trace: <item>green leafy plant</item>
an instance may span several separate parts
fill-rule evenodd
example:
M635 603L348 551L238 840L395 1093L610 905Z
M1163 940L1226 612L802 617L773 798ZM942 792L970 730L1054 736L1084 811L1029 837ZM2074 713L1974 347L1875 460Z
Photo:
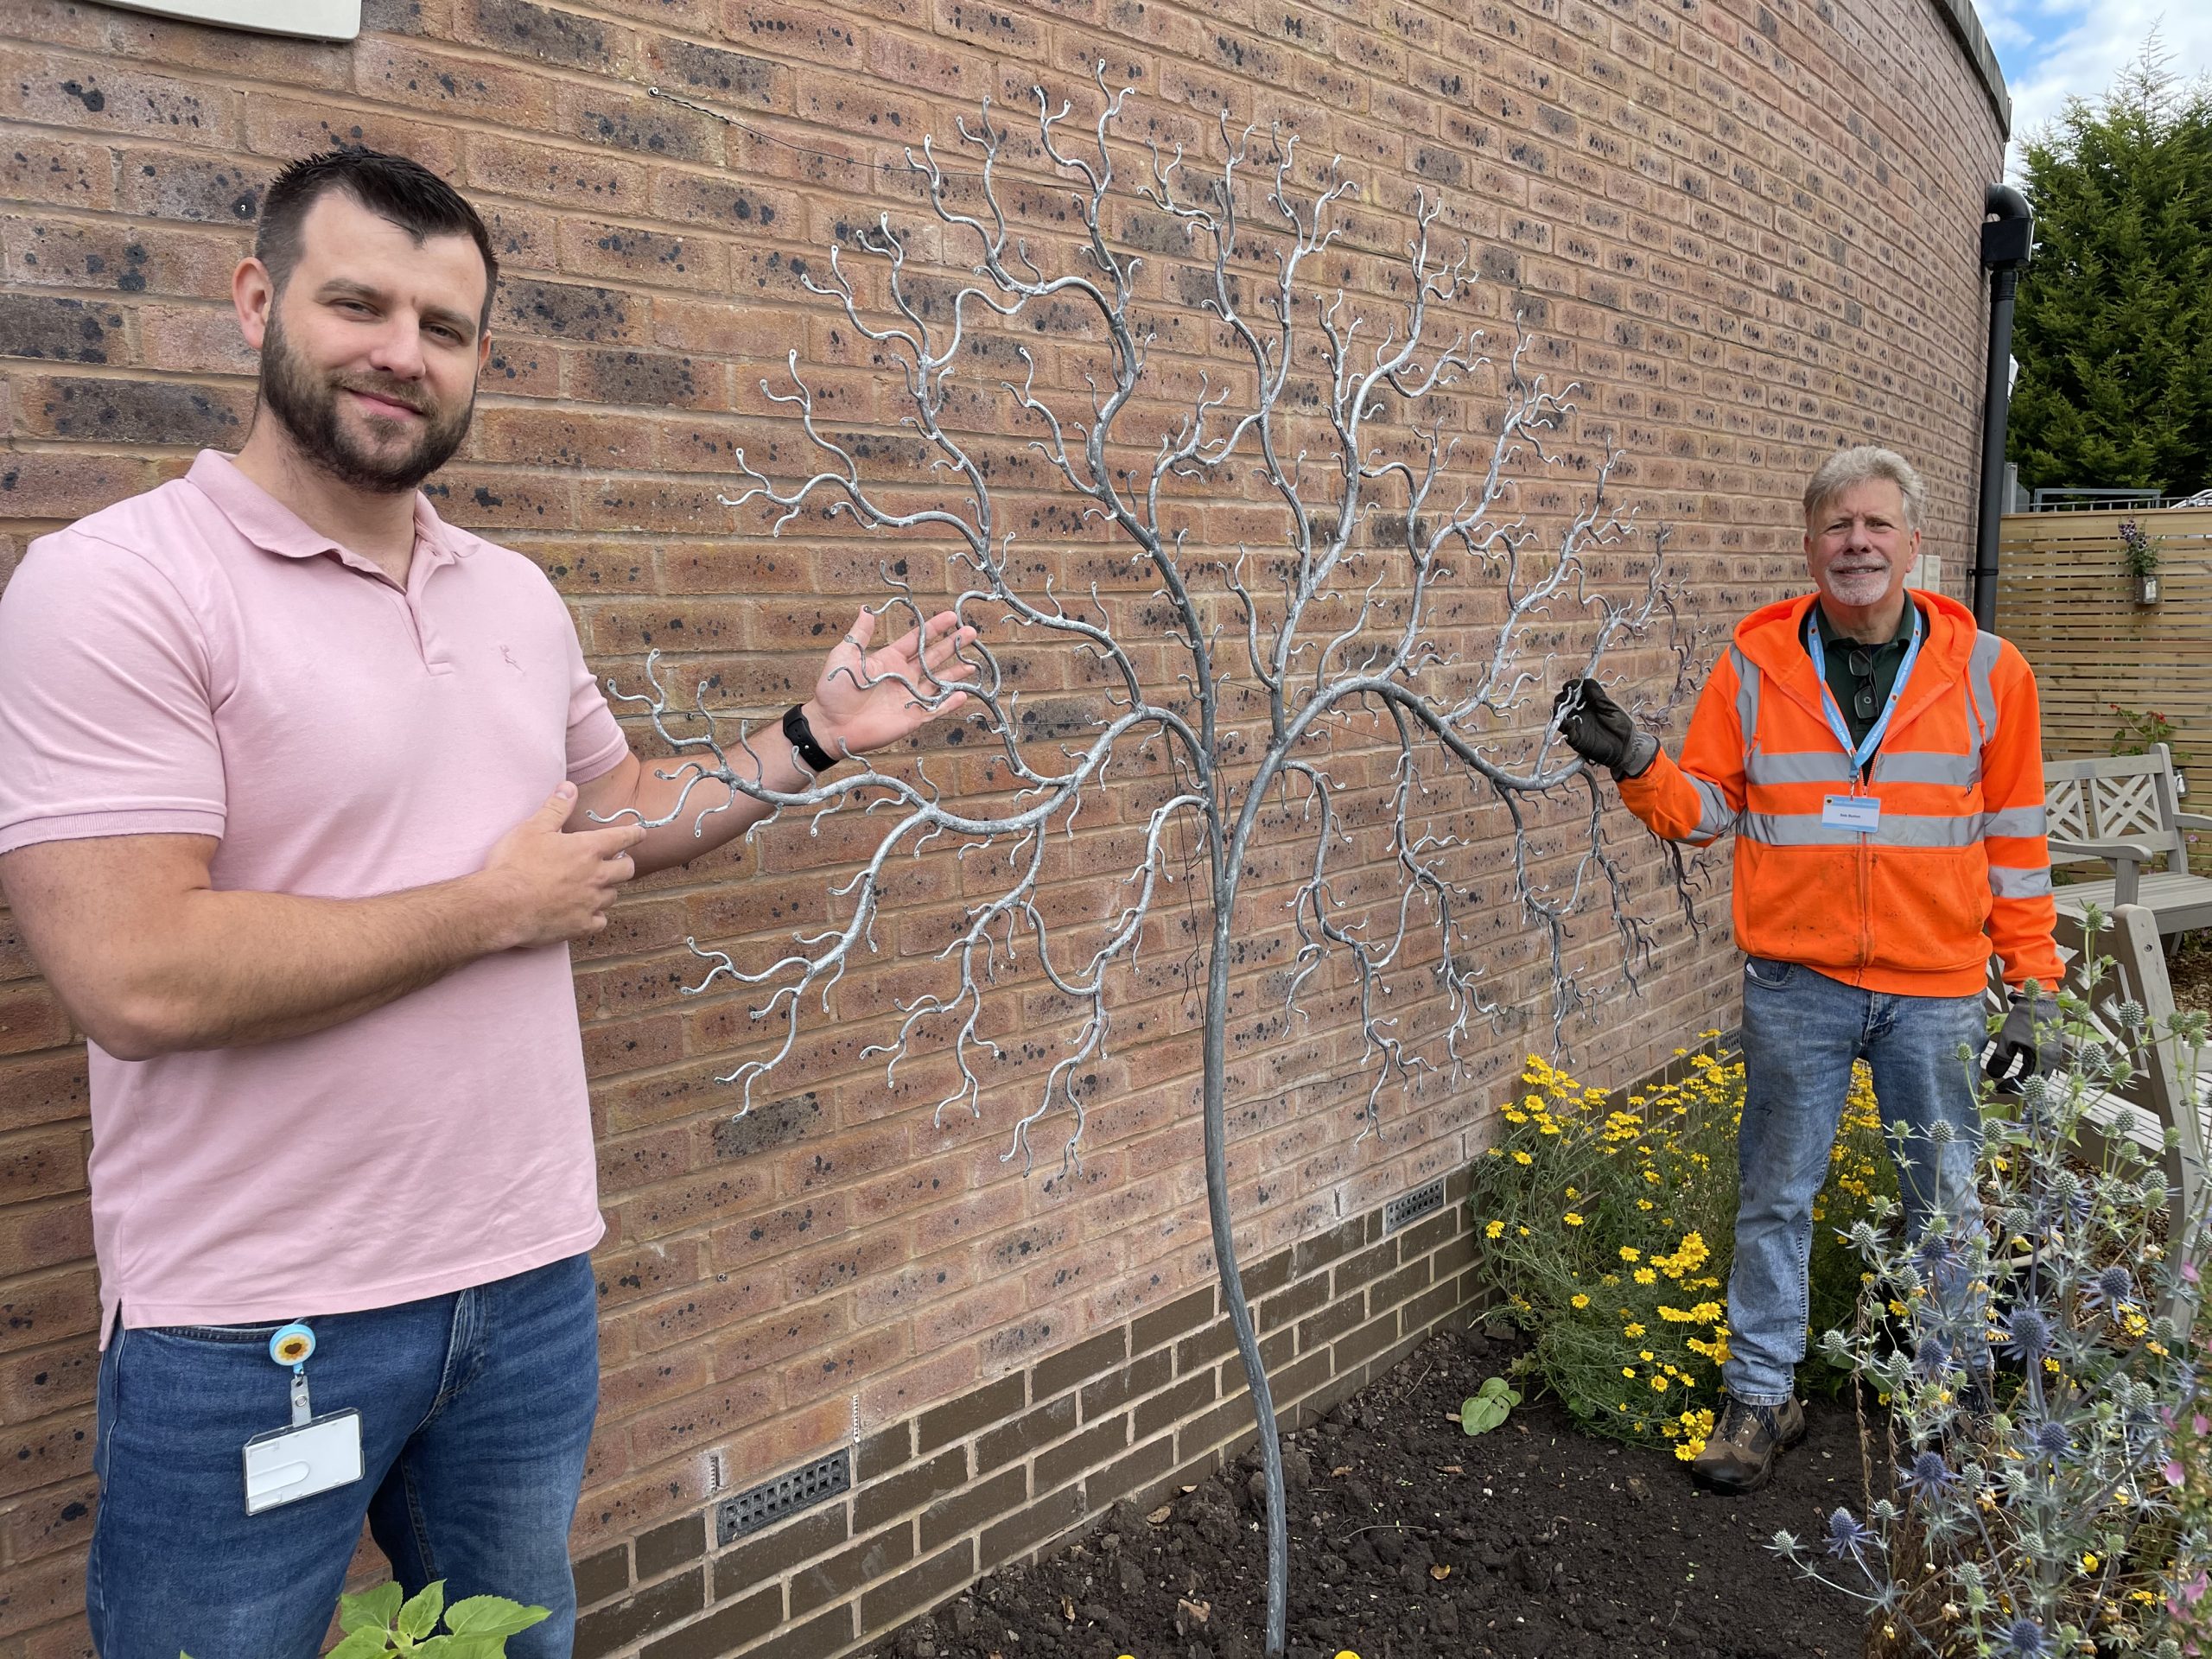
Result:
M2167 744L2171 761L2177 766L2185 766L2190 760L2190 753L2172 742L2177 728L2161 711L2139 712L2114 702L2107 705L2119 721L2111 741L2111 753L2115 756L2148 754L2157 744Z
M2136 577L2155 575L2160 567L2163 543L2149 536L2131 518L2121 522L2118 528L2122 543L2124 563L2128 575Z
M1521 1077L1526 1091L1503 1109L1506 1134L1477 1166L1471 1201L1489 1273L1532 1344L1516 1368L1552 1390L1591 1432L1673 1449L1681 1460L1695 1457L1711 1427L1728 1342L1725 1301L1738 1189L1735 1135L1745 1097L1741 1060L1679 1050L1689 1065L1683 1079L1618 1100L1531 1056ZM1815 1200L1811 1312L1815 1320L1847 1317L1859 1291L1860 1262L1834 1235L1866 1214L1874 1198L1896 1190L1866 1071L1855 1073L1824 1189ZM1817 1381L1823 1368L1807 1367L1807 1382Z
M1459 1419L1465 1433L1470 1436L1483 1434L1503 1424L1512 1408L1519 1403L1523 1396L1502 1376L1492 1376L1481 1383L1478 1392L1463 1402Z
M480 1594L445 1605L443 1580L436 1580L406 1599L399 1584L388 1582L359 1595L341 1595L338 1617L343 1637L325 1659L365 1659L389 1654L421 1655L425 1659L504 1659L507 1638L549 1618L549 1609L524 1605L506 1598Z

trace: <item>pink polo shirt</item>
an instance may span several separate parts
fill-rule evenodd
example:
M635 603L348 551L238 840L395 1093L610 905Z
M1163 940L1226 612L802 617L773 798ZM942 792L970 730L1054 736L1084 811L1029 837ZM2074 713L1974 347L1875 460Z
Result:
M265 494L220 454L201 452L188 475L35 541L0 601L0 853L48 840L155 834L217 836L213 886L350 899L437 882L480 870L493 846L567 779L583 783L617 765L627 745L585 664L563 603L526 558L444 524L418 495L415 553L405 591ZM307 1037L128 1063L91 1046L92 1211L105 1334L119 1306L125 1325L265 1322L382 1306L476 1285L588 1249L601 1234L584 1071L566 947L488 956L368 1014Z

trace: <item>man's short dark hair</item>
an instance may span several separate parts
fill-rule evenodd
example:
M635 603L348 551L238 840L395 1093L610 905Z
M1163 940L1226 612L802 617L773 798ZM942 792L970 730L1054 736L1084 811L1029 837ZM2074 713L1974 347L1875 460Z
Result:
M278 174L265 194L253 251L281 291L300 257L302 226L308 212L320 197L335 189L345 192L365 208L410 233L418 245L431 236L466 234L473 238L483 259L487 281L479 327L487 324L499 268L486 228L474 208L447 182L414 160L362 148L322 152L292 162Z

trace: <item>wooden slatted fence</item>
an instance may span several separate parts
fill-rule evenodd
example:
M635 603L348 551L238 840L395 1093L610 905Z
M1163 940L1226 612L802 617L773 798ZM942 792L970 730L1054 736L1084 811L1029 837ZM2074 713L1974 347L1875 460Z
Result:
M2081 757L2109 753L2117 721L2112 705L2163 712L2177 728L2172 744L2192 756L2201 779L2212 784L2212 509L2176 509L2139 512L2050 512L2007 515L2001 522L1997 623L2033 666L2039 685L2046 754ZM2163 545L2158 605L2137 607L2123 559L2119 525L2129 516Z

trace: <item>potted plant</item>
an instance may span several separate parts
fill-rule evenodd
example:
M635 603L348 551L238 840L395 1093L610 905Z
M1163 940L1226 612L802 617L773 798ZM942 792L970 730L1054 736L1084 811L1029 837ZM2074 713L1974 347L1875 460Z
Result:
M2127 519L2120 524L2119 531L2123 543L2123 560L2134 588L2134 602L2139 605L2157 605L2159 601L2158 570L2160 561L2160 545L2144 533L2133 519Z

